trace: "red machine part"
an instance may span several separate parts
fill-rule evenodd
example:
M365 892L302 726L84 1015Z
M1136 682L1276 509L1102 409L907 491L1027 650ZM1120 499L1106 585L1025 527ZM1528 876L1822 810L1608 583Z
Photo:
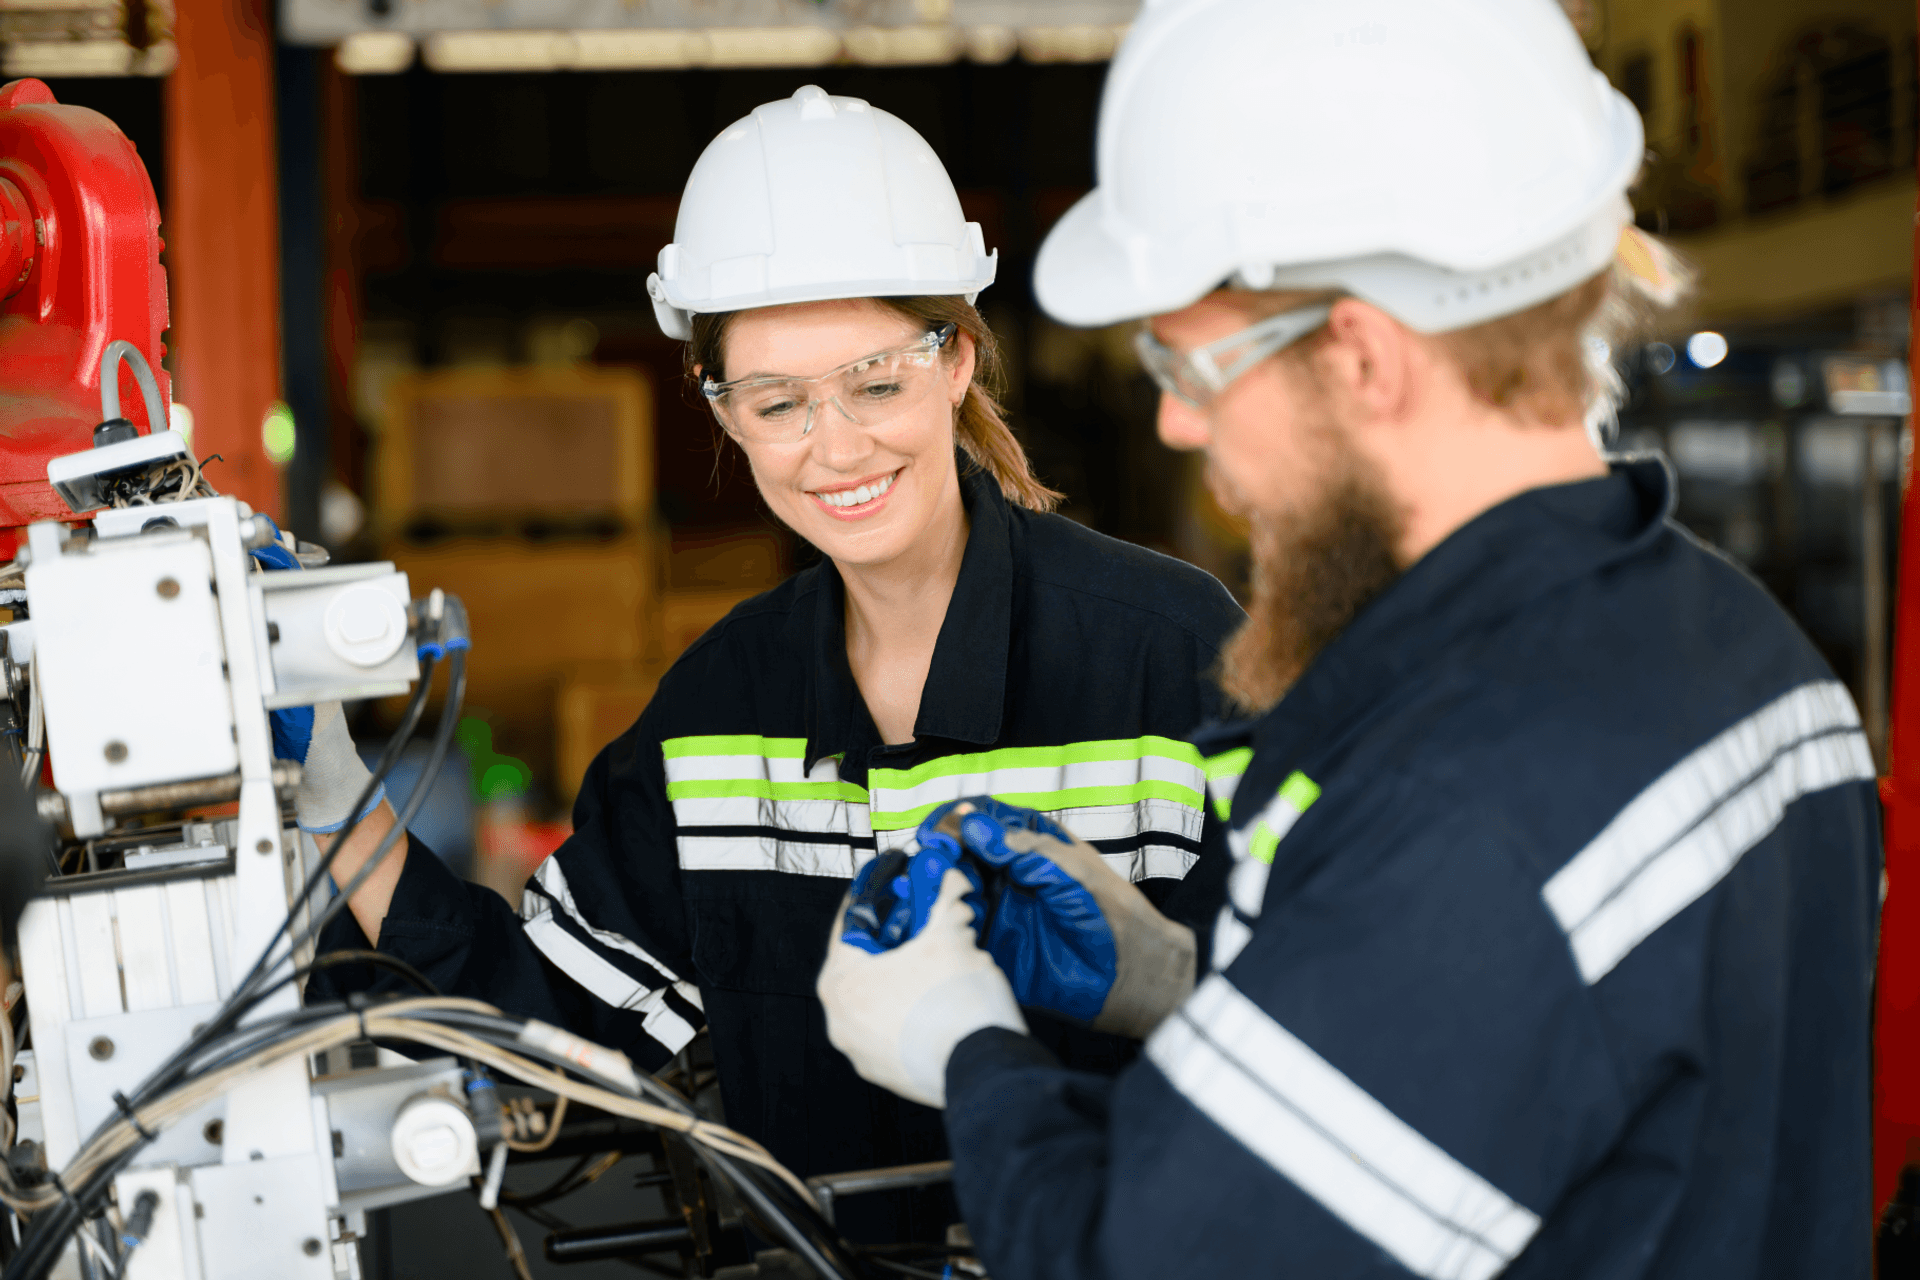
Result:
M1874 1131L1875 1153L1874 1205L1882 1210L1893 1194L1902 1165L1920 1161L1920 506L1916 506L1914 458L1910 449L1902 482L1902 514L1894 608L1895 636L1889 723L1888 775L1882 779L1887 888L1882 917L1876 994ZM1920 362L1910 341L1910 386L1920 387ZM1916 261L1920 261L1920 216L1916 214ZM1920 296L1915 296L1915 330L1920 333Z
M46 481L47 460L90 447L92 429L100 420L100 362L107 343L122 338L140 349L155 373L163 402L171 399L161 337L168 324L167 281L160 262L159 211L153 187L133 144L109 119L90 109L58 104L47 85L27 78L0 87L0 555L11 556L16 529L38 519L76 519ZM122 365L119 371L122 414L138 426L164 430L167 423L151 423L133 375Z

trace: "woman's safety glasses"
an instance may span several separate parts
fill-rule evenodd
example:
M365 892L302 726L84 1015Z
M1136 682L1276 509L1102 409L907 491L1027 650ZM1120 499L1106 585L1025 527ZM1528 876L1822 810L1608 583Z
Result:
M923 402L941 381L940 352L956 335L957 325L948 323L904 347L867 356L815 377L754 377L723 383L707 378L701 388L722 426L738 438L763 443L792 443L810 434L821 406L831 404L848 420L865 428L883 425Z
M1331 311L1331 305L1318 305L1276 314L1256 324L1183 355L1162 344L1145 324L1135 333L1135 352L1156 383L1166 392L1195 410L1204 411L1229 384L1261 361L1295 343L1325 323Z

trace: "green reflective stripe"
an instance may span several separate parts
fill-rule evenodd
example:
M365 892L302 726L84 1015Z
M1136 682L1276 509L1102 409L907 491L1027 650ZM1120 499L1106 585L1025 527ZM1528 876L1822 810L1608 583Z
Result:
M1043 768L1077 764L1129 761L1152 757L1163 757L1198 768L1202 765L1198 751L1191 744L1173 739L1145 735L1139 739L1074 742L1055 746L1005 749L944 757L906 770L872 769L870 776L873 789L906 790L936 778L1026 768Z
M1251 760L1253 752L1251 747L1242 747L1205 759L1203 765L1204 773L1212 791L1213 806L1217 816L1224 821L1230 817L1232 795L1238 782Z
M1202 806L1202 797L1192 789L1176 783L1149 779L1122 786L1089 787L1047 792L993 792L994 798L1008 804L1048 812L1077 808L1128 805L1151 799L1171 801L1197 809ZM950 801L936 801L902 812L873 811L871 819L874 831L905 829L918 826L932 811Z
M1210 781L1224 777L1238 775L1244 773L1253 756L1253 749L1249 747L1241 747L1218 755L1206 758L1203 763L1205 777Z
M1302 814L1321 796L1321 788L1301 772L1295 771L1288 776L1281 786L1278 793L1281 799Z
M867 791L855 784L836 781L774 782L767 779L701 779L670 782L666 788L669 801L701 799L752 798L782 801L822 800L867 803Z
M662 745L664 758L671 759L692 756L758 756L770 759L804 759L806 740L802 738L770 738L757 735L714 735L666 739Z
M1263 821L1257 823L1249 843L1249 857L1258 862L1271 865L1281 836Z
M1264 816L1258 819L1246 836L1245 856L1255 862L1271 865L1278 845L1294 824L1320 796L1321 788L1301 772L1295 771L1284 780L1275 797L1262 812Z

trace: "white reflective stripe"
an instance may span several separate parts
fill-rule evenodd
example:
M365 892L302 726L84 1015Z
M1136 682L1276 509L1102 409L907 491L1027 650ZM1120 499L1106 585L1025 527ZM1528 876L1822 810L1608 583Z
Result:
M1149 1038L1146 1053L1179 1091L1220 1127L1334 1215L1416 1274L1434 1280L1487 1280L1502 1271L1536 1234L1541 1220L1417 1132L1269 1016L1218 973L1213 975Z
M665 1002L668 985L649 991L566 931L549 912L526 923L525 932L530 941L575 982L609 1006L643 1012L643 1029L670 1052L677 1052L693 1038L696 1030ZM691 984L675 982L670 987L698 1006L698 991Z
M837 762L829 757L817 761L811 775L804 768L804 761L798 758L754 755L686 755L666 757L664 763L666 781L670 783L697 780L726 780L762 778L778 782L831 781L838 779Z
M1717 884L1745 853L1778 826L1787 807L1805 795L1850 781L1871 781L1876 773L1850 697L1840 683L1825 681L1801 686L1733 726L1681 760L1635 798L1543 888L1543 898L1570 941L1581 975L1591 984L1610 972L1633 948Z
M1231 906L1223 906L1220 910L1214 932L1212 962L1213 970L1223 970L1230 966L1254 936L1251 927L1237 917Z
M671 801L677 823L683 827L738 826L763 826L798 832L868 837L873 834L867 805L841 800L775 800L746 796L712 798L678 799Z
M1232 800L1244 775L1240 773L1232 773L1218 776L1208 779L1207 786L1216 806L1216 812L1223 817L1230 812Z
M1142 833L1161 832L1195 841L1200 839L1204 822L1204 812L1175 801L1150 798L1126 804L1075 807L1045 811L1048 817L1083 840L1094 841L1128 838Z
M908 788L887 788L870 783L871 801L875 809L886 813L904 813L968 796L987 795L1026 795L1091 788L1131 786L1143 781L1169 782L1191 790L1197 798L1204 794L1205 775L1197 763L1156 754L1144 754L1132 759L1077 761L1055 766L1000 768L934 777Z
M1178 846L1148 843L1133 851L1100 854L1101 859L1117 874L1132 883L1150 879L1183 879L1197 860L1198 854Z
M669 982L679 982L678 975L633 942L618 933L598 927L588 920L578 906L557 856L548 856L536 870L533 878L547 894L546 898L531 892L523 893L521 915L530 922L550 913L548 900L555 902L585 931L597 942L606 947L635 957L653 969ZM701 1008L697 991L691 1002Z
M1303 810L1295 806L1282 790L1274 795L1252 821L1237 829L1229 829L1227 837L1231 853L1239 861L1251 856L1251 845L1263 827L1270 833L1272 842L1276 843L1286 835L1303 814Z
M1236 861L1229 875L1229 897L1234 907L1250 919L1258 918L1261 913L1272 864L1251 858L1243 858Z
M874 851L841 845L782 840L770 835L750 836L715 836L683 835L677 839L681 869L692 871L770 871L790 874L850 879L860 867L874 856Z

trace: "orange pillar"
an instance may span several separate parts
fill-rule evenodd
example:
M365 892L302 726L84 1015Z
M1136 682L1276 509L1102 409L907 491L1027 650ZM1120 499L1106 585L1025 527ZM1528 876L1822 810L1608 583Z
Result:
M178 63L167 85L168 190L165 231L173 305L171 338L176 398L193 412L195 453L223 457L206 473L216 487L278 517L284 511L281 480L262 443L262 423L281 396L277 214L272 70L274 48L264 0L178 0L175 21Z

